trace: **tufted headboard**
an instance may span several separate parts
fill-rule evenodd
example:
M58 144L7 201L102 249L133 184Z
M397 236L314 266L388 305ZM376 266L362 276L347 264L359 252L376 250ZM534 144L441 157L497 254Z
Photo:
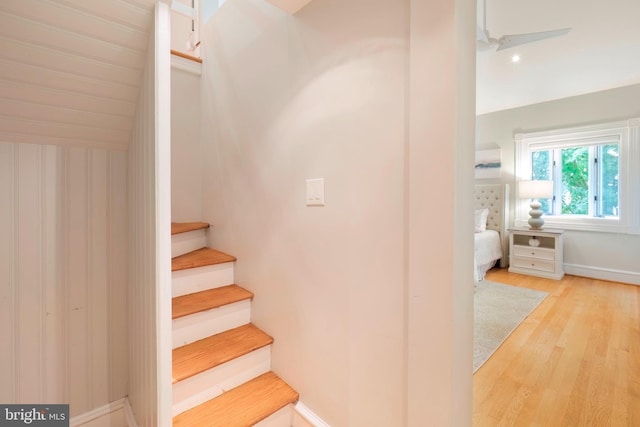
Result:
M498 231L500 234L501 239L503 256L499 263L502 268L507 267L508 263L508 250L509 246L508 241L509 213L509 184L476 184L474 192L474 209L489 208L489 215L487 221L487 228Z

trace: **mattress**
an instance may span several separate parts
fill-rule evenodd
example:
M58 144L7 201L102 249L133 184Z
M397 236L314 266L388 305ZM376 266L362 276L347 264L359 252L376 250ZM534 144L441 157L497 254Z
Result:
M489 269L503 256L500 235L496 230L487 230L483 232L474 233L474 261L475 265L474 272L476 281L483 280L486 272Z

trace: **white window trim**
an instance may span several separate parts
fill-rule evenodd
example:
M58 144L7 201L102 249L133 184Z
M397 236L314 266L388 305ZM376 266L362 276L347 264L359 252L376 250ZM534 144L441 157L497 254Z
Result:
M515 134L515 181L530 179L531 163L531 149L551 147L555 143L589 139L596 141L613 137L619 138L620 148L620 186L619 191L620 213L619 218L572 217L568 215L556 216L544 216L545 226L562 229L635 234L640 234L640 117L627 120L600 124L547 131ZM516 195L515 218L514 222L515 226L527 226L529 203Z

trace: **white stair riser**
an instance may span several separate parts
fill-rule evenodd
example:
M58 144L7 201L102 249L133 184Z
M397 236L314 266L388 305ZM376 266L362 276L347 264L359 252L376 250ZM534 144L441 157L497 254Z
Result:
M251 300L244 300L213 309L172 320L173 342L173 349L180 347L201 339L250 323L251 311Z
M172 389L173 395L173 405L172 410L174 416L214 398L218 396L223 392L238 386L270 370L270 363L271 345L262 348L189 378L174 384Z
M176 271L172 272L172 297L180 296L218 287L229 285L234 283L234 273L233 262Z
M200 229L188 232L172 235L172 258L202 248L206 246L206 234L204 229Z
M291 427L293 424L293 409L292 405L288 405L272 414L268 417L261 421L255 424L253 427Z

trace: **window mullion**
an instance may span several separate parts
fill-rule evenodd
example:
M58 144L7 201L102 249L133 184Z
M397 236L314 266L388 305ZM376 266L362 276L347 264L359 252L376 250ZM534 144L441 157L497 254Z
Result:
M599 180L597 147L592 145L589 149L589 159L588 182L588 195L590 203L588 205L588 216L593 217L599 215L598 203L599 193L598 189L599 187Z
M563 180L562 173L561 150L559 149L552 150L553 172L554 191L553 192L552 207L553 205L552 211L553 215L562 215L561 197L562 199L562 184Z

